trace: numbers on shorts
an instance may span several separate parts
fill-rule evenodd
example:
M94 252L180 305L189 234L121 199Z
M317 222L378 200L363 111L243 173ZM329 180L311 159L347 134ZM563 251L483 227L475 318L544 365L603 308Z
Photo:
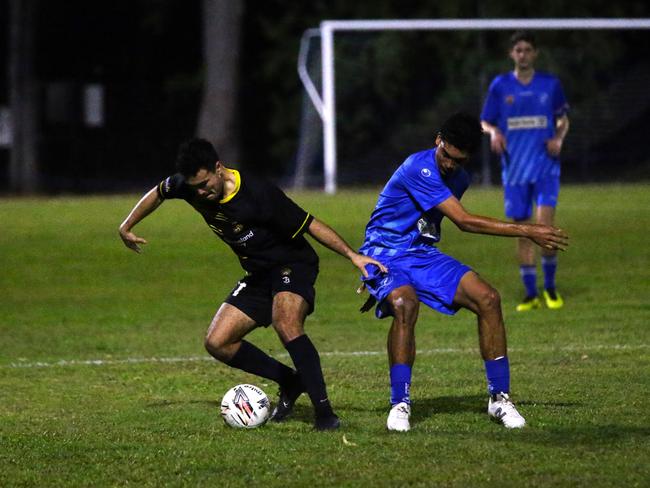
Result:
M232 296L238 296L238 294L248 285L244 282L238 282L238 284L234 291L232 292Z

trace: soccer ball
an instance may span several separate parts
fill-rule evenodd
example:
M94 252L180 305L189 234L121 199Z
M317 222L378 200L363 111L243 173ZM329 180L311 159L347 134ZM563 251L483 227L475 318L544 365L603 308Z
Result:
M227 425L236 428L253 428L261 426L268 420L270 413L270 403L268 398L264 391L254 385L246 384L240 384L227 391L222 400L221 405L221 415Z

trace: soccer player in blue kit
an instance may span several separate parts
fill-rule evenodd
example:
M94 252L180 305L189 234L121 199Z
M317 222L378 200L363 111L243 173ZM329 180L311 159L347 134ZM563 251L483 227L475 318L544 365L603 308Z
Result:
M536 206L536 223L553 225L559 191L560 169L559 157L564 139L569 129L568 106L562 87L558 79L552 75L534 70L534 63L538 52L533 34L519 30L510 37L510 56L514 62L514 71L497 76L491 83L481 116L483 129L490 134L491 149L501 157L506 216L517 222L527 221L532 217L533 202ZM528 311L542 307L537 288L535 249L528 239L519 239L517 253L521 276L526 292L525 300L516 307L517 311ZM542 249L541 258L544 275L544 300L548 308L557 309L563 307L564 301L556 289L555 277L557 266L557 255L554 249Z
M396 171L381 192L367 227L360 253L381 261L388 270L384 272L374 265L367 265L368 276L363 278L363 285L372 295L361 310L366 311L377 301L375 313L378 318L394 316L387 340L391 388L391 408L387 421L387 429L394 431L409 431L411 407L410 392L412 368L415 357L415 326L421 302L441 313L450 315L464 307L477 315L480 351L485 364L489 395L488 414L509 428L524 427L525 421L510 399L510 378L505 331L498 292L469 267L442 253L436 246L441 237L441 221L445 216L465 232L527 238L545 249L563 249L568 243L566 234L562 230L546 225L510 223L472 214L466 211L459 200L469 185L469 178L462 166L480 143L482 130L478 119L466 114L455 114L445 121L437 135L434 148L410 155Z

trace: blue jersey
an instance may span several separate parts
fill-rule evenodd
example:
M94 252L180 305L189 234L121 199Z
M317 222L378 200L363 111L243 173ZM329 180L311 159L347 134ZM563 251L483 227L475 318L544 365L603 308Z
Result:
M560 171L559 159L548 155L546 148L546 141L555 135L555 119L568 112L568 105L559 80L550 74L539 72L535 72L530 84L524 85L510 72L496 77L491 83L480 119L497 126L506 138L506 151L502 157L502 179L504 185L516 185L534 183L540 179L551 176L559 176Z
M439 241L441 236L440 224L444 215L435 208L453 195L460 199L469 185L469 175L460 167L454 173L442 177L435 160L435 148L410 155L392 176L380 194L379 198L366 229L365 240L360 250L362 254L373 256L394 256L406 251L421 248L428 248Z

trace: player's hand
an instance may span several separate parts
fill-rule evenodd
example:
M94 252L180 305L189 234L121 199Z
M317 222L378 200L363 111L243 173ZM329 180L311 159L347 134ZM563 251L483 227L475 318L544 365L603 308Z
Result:
M142 250L138 244L147 244L146 240L140 237L136 236L133 232L120 229L119 232L121 238L126 247L138 253L140 253Z
M383 274L389 271L383 264L376 260L362 254L354 253L354 255L350 258L353 264L358 268L359 268L364 277L368 278L368 273L365 268L366 265L371 264L376 265L380 269Z
M561 152L563 141L560 137L554 137L547 140L546 143L546 148L549 155L553 157L558 157Z
M549 250L558 250L565 251L569 243L569 238L565 231L559 228L551 226L536 224L530 224L529 238L542 248Z
M497 129L496 129L490 133L490 142L491 150L497 154L501 155L506 149L506 140L502 133Z

